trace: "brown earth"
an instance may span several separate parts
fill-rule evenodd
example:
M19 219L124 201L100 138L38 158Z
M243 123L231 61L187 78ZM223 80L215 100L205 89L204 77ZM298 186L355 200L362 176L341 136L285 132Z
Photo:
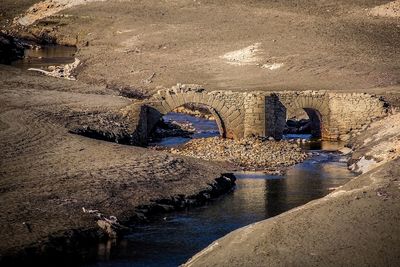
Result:
M77 44L79 48L77 56L84 64L77 78L85 82L98 84L118 83L140 87L152 91L159 87L170 87L178 82L200 84L210 89L255 90L303 89L367 90L392 86L398 91L400 74L399 65L400 22L399 17L370 16L371 9L391 2L386 0L348 1L344 0L328 1L299 1L295 0L275 1L241 1L237 0L221 1L189 1L185 0L163 1L150 0L124 1L111 0L75 6L38 21L26 29L19 30L15 35L28 36L30 31L39 39L48 36L61 43ZM238 53L239 61L230 62L221 57L227 53L254 45L247 56L243 51ZM13 10L9 0L5 0L6 13L23 14L19 4ZM156 73L150 84L146 80ZM12 30L8 25L5 30Z
M351 155L351 161L360 166L363 173L325 197L284 213L276 217L253 224L237 230L216 241L190 260L183 266L398 266L400 262L400 195L400 128L400 114L396 114L372 124L370 128L356 138L352 140L354 151Z
M196 159L91 139L68 133L72 124L100 125L119 132L121 128L130 130L134 122L120 121L119 110L133 101L120 95L120 88L140 88L144 94L179 83L200 84L210 89L252 90L311 89L362 91L391 94L390 98L398 100L400 69L400 22L397 16L386 16L389 0L323 1L294 0L272 1L249 0L193 1L183 0L163 1L149 0L92 2L66 9L26 27L12 24L13 18L24 13L36 0L2 0L0 8L0 25L5 33L42 42L53 42L78 46L77 57L83 62L78 69L76 82L59 80L0 66L0 183L1 255L35 245L62 236L71 229L83 232L95 226L95 219L82 212L82 207L99 210L107 216L114 215L123 221L131 216L134 208L155 198L163 198L178 194L192 195L203 189L224 171L220 166ZM237 232L252 232L229 236L207 254L194 259L193 264L229 263L235 264L287 263L292 265L296 262L323 265L370 263L376 265L398 263L399 248L398 207L398 159L394 159L358 177L343 187L344 192L336 194Z
M3 240L0 244L0 261L10 254L29 255L29 247L38 247L42 252L55 245L53 241L60 237L71 238L72 234L98 230L95 217L83 213L82 208L98 210L106 216L116 216L122 223L133 217L138 206L152 204L152 200L165 199L180 195L190 196L210 188L210 184L224 172L223 168L212 163L137 147L96 140L69 133L67 128L70 123L77 123L104 114L117 114L121 108L129 104L132 100L114 95L105 95L107 89L64 80L39 76L8 67L0 66L0 207L1 235ZM109 124L124 123L119 121L109 121Z

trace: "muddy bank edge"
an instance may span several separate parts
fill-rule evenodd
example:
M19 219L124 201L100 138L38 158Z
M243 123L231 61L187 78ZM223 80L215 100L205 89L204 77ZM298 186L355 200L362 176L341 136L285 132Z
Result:
M400 114L395 114L372 124L367 131L354 138L352 142L352 151L346 151L350 160L351 168L361 174L346 184L325 197L311 202L273 218L253 224L237 230L214 242L208 247L190 259L184 266L397 266L400 262L400 227L398 223L400 219L400 148L399 129Z

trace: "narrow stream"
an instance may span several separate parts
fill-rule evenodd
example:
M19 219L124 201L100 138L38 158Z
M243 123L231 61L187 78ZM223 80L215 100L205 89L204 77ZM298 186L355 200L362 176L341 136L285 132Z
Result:
M293 167L283 176L276 176L266 175L261 172L237 172L237 187L233 192L214 200L205 206L184 211L170 213L160 216L158 220L148 224L136 227L135 232L127 236L116 243L111 242L100 244L96 252L96 262L86 266L177 266L183 263L215 240L240 227L268 218L272 217L313 200L324 196L353 177L346 167L346 163L341 160L341 155L335 152L337 144L319 143L312 146L332 151L316 150L317 155ZM168 119L191 121L200 134L218 135L217 126L209 121L180 114L176 116L172 114ZM170 139L162 141L158 144L173 146L187 141Z

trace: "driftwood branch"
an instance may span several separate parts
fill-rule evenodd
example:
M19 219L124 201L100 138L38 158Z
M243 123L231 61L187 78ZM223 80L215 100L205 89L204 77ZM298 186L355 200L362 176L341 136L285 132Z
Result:
M29 68L28 70L32 71L36 71L52 77L68 79L69 80L77 80L72 75L73 70L80 64L80 60L76 58L75 57L75 61L73 63L57 66L49 66L48 71L46 70L41 69L37 68Z
M142 81L146 84L148 84L152 83L152 79L156 76L156 73L154 72L146 79Z

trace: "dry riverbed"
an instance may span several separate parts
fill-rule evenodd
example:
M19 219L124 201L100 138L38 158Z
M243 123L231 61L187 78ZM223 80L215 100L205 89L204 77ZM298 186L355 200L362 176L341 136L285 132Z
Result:
M379 1L375 0L353 1L342 0L330 1L300 1L296 0L276 1L243 1L239 0L201 1L176 0L172 1L144 0L127 1L79 0L27 0L21 1L3 0L0 9L0 25L6 34L45 43L76 45L79 50L77 56L83 64L76 78L87 83L133 85L154 92L161 88L169 88L178 82L200 84L212 89L247 90L347 90L356 91L399 85L399 60L398 45L400 41L398 1Z
M322 199L316 200L272 218L239 229L214 242L187 262L184 266L398 266L400 262L400 182L400 150L399 146L400 134L400 114L395 114L373 124L364 132L352 139L352 150L345 151L352 165L352 169L361 173L360 175Z

